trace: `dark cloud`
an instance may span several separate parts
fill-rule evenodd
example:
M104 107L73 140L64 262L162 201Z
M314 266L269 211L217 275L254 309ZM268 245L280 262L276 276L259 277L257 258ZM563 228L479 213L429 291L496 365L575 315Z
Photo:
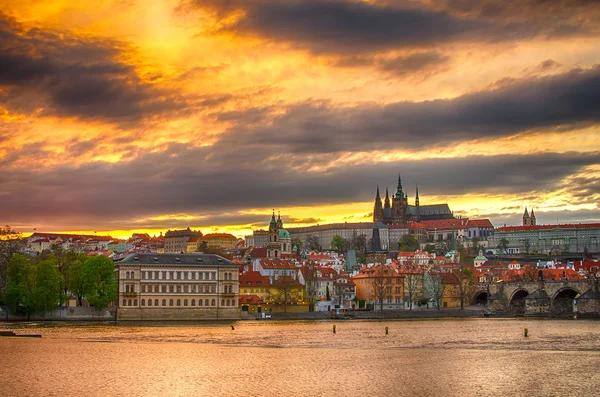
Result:
M361 150L420 149L443 146L453 143L516 135L530 131L563 131L600 122L600 67L582 70L578 69L563 74L499 82L493 89L467 94L457 98L418 102L402 102L385 105L367 105L337 108L329 102L309 102L292 105L275 117L265 117L259 125L247 126L242 123L221 136L220 145L227 146L243 144L255 148L271 147L276 151L300 154L313 153L326 153ZM256 112L252 111L247 117L254 123L259 121ZM239 121L244 119L239 112L235 114Z
M387 163L369 163L342 166L324 173L306 172L311 164L309 158L302 169L292 169L283 155L281 160L263 160L260 152L243 159L244 146L238 146L237 151L242 160L214 152L212 147L190 148L174 144L168 151L143 154L131 162L114 164L94 163L77 167L67 166L17 170L4 174L0 182L0 219L9 224L55 223L68 224L73 228L115 228L170 227L256 223L261 222L261 216L239 214L246 209L338 204L373 200L376 185L395 187L398 171L402 173L405 190L413 201L415 183L419 183L422 204L431 204L428 196L460 196L468 193L541 197L567 181L586 167L599 164L599 153L517 155L400 161ZM209 216L200 220L134 221L154 217L163 214L191 214L197 217ZM296 219L291 212L283 217L288 222L319 221L315 219Z
M546 19L537 20L534 12L528 20L519 19L507 11L508 6L494 7L494 3L486 1L487 7L477 8L474 1L462 2L448 1L444 8L435 3L430 7L407 2L366 2L355 0L270 0L236 1L195 0L187 2L201 8L215 11L221 18L237 12L240 18L220 30L241 35L255 35L272 40L286 42L309 49L316 53L369 53L402 48L424 48L451 42L492 42L547 37L588 34L587 25L566 19L561 22L552 20L553 24L548 24Z
M362 68L367 67L374 67L382 72L387 73L396 77L403 77L416 76L422 79L426 78L444 69L451 57L435 51L429 51L427 52L420 52L405 54L389 58L383 58L361 55L355 55L339 57L334 63L334 66L351 68L358 67Z
M84 38L65 33L59 33L37 29L26 29L15 20L0 13L0 105L15 113L31 113L64 117L77 117L88 120L98 120L122 124L133 123L156 117L168 111L171 115L184 109L186 105L176 94L142 81L132 66L119 61L127 50L124 44L113 40Z

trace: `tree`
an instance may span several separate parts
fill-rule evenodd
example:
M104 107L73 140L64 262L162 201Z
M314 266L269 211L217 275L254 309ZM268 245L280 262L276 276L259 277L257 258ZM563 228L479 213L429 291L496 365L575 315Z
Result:
M386 284L386 276L389 272L389 268L382 264L375 264L370 268L370 272L371 294L372 298L379 303L380 310L381 316L383 311L383 306L385 299L389 297L388 288Z
M321 249L320 240L318 236L314 234L307 236L306 243L306 248L310 251L320 251Z
M293 240L293 245L295 245L298 251L301 251L303 247L303 243L301 239L299 238L297 238Z
M424 294L432 299L434 303L438 310L441 310L442 306L442 301L445 290L445 285L442 281L441 274L438 272L432 271L430 270L423 274L424 280Z
M34 292L35 310L45 311L54 310L62 300L61 296L63 289L64 281L62 276L58 270L54 261L50 260L45 260L37 265L35 273L35 285Z
M117 282L115 278L114 264L112 260L103 256L95 256L87 259L83 266L83 270L84 288L86 292L86 298L88 302L98 310L100 310L104 308L117 298Z
M503 252L504 254L507 253L509 242L506 238L502 238L498 244L497 247L502 255Z
M523 277L524 281L536 281L538 277L538 275L537 268L528 264L524 266L523 271Z
M423 274L415 267L404 274L405 291L409 300L409 310L413 311L412 310L413 303L415 299L419 299L419 292L423 290L421 288L423 280Z
M63 280L62 290L63 292L60 296L60 305L63 306L63 298L67 296L68 292L69 267L72 262L77 259L78 254L73 251L74 250L65 251L62 245L56 244L51 247L51 254L48 259L55 261L58 270L62 276Z
M525 252L528 254L530 253L530 248L531 246L530 241L529 239L525 239L523 243L524 245Z
M425 252L434 253L436 252L436 249L434 245L429 243L425 245L424 250Z
M35 311L34 293L35 273L35 268L29 262L25 256L17 254L10 259L8 267L6 271L7 281L5 299L11 310L16 313L23 313L27 314L29 319L29 314Z
M278 303L284 305L284 312L287 312L287 306L290 304L296 303L299 298L298 293L298 288L299 284L297 280L290 276L279 276L272 285L275 289L275 293L274 300Z
M24 246L24 242L20 233L11 228L11 227L7 225L4 227L0 228L0 301L7 285L7 279L6 272L9 266L9 262L14 255L21 252Z
M419 243L416 238L412 235L408 234L406 234L401 237L399 244L399 251L402 252L413 252L419 249Z
M305 299L309 305L309 311L314 311L318 293L318 265L313 262L309 262L305 264L304 263L302 271L305 281Z
M479 249L479 245L480 241L478 237L473 237L471 241L471 244L473 251L469 250L469 255L477 255L480 248Z
M82 306L83 298L86 295L85 284L83 276L83 270L84 262L78 259L72 262L69 267L68 282L68 288L71 293L77 298L78 306Z
M473 282L473 273L471 269L467 267L460 264L458 268L453 269L452 273L455 275L458 281L457 288L457 292L459 293L460 301L460 310L464 310L464 303L467 297Z
M347 241L339 235L335 235L332 239L331 244L332 249L337 252L340 253L344 252L347 248Z

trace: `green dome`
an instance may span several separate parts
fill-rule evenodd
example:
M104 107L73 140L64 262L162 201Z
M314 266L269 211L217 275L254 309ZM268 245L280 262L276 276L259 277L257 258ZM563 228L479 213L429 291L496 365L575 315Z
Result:
M282 238L290 238L290 235L288 231L284 229L280 229L279 232L279 237Z

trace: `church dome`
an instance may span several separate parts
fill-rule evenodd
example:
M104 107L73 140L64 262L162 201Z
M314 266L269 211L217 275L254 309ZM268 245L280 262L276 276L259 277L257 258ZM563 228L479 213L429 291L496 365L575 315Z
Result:
M291 237L290 234L287 230L283 229L279 229L279 237L282 238L289 238Z

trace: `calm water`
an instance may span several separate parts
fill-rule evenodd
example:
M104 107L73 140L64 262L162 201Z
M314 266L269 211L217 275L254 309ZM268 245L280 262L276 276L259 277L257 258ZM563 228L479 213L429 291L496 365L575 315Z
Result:
M118 325L22 324L0 323L0 329L11 329L19 333L42 333L43 339L0 338L0 396L287 396L291 395L326 396L600 396L600 322L499 319L461 319L457 320L302 322L249 321L235 323L235 331L227 324L173 325ZM523 328L529 328L529 338L523 338ZM332 333L332 324L337 324L337 335ZM385 326L389 327L389 335L385 335Z

